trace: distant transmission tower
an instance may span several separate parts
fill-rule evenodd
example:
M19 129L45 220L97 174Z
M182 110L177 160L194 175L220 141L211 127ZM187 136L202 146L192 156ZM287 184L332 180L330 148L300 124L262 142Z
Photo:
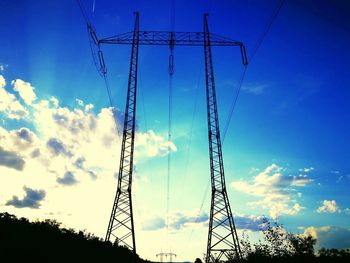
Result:
M139 14L136 12L134 31L99 40L91 23L86 18L91 43L98 48L98 59L94 60L100 73L106 78L107 71L100 45L105 44L121 44L132 45L128 84L128 89L125 113L117 191L114 201L106 236L108 242L113 236L117 244L127 247L136 254L135 236L131 194L132 184L135 126L137 79L138 53L139 45L154 45L169 46L172 57L174 46L203 46L205 57L206 81L206 95L210 165L212 192L209 227L206 259L206 263L217 262L221 260L234 258L240 260L241 253L237 235L226 190L224 170L219 125L214 76L211 46L239 46L241 52L243 65L248 65L244 43L209 32L207 18L207 14L204 15L204 32L139 31Z
M169 259L168 263L172 263L172 261L173 263L172 258L177 256L176 254L171 252L167 253L162 252L157 254L156 255L157 259L159 256L160 260L161 263L165 261L163 261L164 256L165 258L169 257Z

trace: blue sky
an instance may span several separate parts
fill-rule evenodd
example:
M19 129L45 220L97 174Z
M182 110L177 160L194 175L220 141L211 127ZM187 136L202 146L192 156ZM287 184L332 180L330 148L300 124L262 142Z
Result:
M349 187L350 183L349 100L350 37L349 4L344 1L323 1L286 1L259 49L248 67L242 88L223 147L227 186L232 208L237 217L239 233L246 229L254 237L262 215L280 220L290 231L313 234L318 237L320 246L350 247L350 227L348 220L350 209ZM115 133L103 81L96 71L92 59L84 21L75 1L16 1L1 1L0 30L1 34L0 51L0 117L0 153L0 209L31 218L56 218L68 226L86 230L102 237L106 230L116 182L113 174L117 170L120 142ZM166 183L168 112L168 47L141 46L139 61L139 87L137 111L138 124L134 194L137 231L138 253L145 258L154 259L159 250L176 252L179 260L193 260L205 251L210 196L206 194L203 209L199 211L209 177L209 167L205 99L205 83L203 50L199 47L175 47L175 66L173 103L172 164L170 199L171 234L167 237L164 225L166 217ZM263 31L278 1L176 1L175 31L203 31L203 12L209 12L209 27L211 31L244 42L249 56ZM170 30L170 1L126 1L86 0L84 4L100 38L131 31L134 23L133 11L140 11L140 30ZM223 131L242 68L239 48L213 48L213 55L220 123ZM130 46L103 46L115 107L123 111L125 104L126 88L130 54ZM339 241L339 233L346 235Z

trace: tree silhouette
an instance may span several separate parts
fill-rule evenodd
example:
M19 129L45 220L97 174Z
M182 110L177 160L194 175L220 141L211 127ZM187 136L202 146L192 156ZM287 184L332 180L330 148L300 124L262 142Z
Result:
M310 263L317 262L329 262L336 263L349 262L350 258L350 250L324 249L324 248L318 251L318 255L315 255L314 247L317 241L317 240L310 236L294 234L284 229L283 225L276 222L272 223L266 220L266 229L262 231L264 239L252 245L247 235L243 235L243 237L240 241L244 259L244 262L252 262L263 263L268 262L289 263L296 262L301 263L306 262Z
M60 223L54 220L50 220L31 222L25 218L17 218L16 216L6 213L0 213L0 262L50 262L54 261L63 262L96 262L111 261L123 263L143 263L148 262L131 253L127 248L119 246L110 242L105 242L91 234L84 231L77 232L72 229L63 228ZM281 224L267 222L266 230L263 231L263 239L253 245L249 240L249 236L245 235L240 240L243 257L243 262L252 263L301 263L305 262L312 263L341 263L350 262L350 249L328 249L322 248L315 254L314 247L316 240L310 236L299 235L287 232ZM202 259L196 258L195 263L202 263Z
M130 252L127 248L117 246L109 242L105 242L91 234L82 231L76 232L72 229L62 228L60 223L54 220L50 220L31 222L25 218L18 218L7 213L0 213L0 262L29 262L50 262L54 261L63 262L101 262L109 260L116 262L125 262L142 263L146 262Z

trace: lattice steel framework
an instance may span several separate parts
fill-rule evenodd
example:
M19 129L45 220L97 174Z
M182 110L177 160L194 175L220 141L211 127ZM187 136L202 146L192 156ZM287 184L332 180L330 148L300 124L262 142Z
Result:
M132 46L127 98L124 122L120 164L117 190L105 240L110 240L111 236L115 237L117 244L126 246L136 254L135 234L133 218L131 192L133 167L136 103L138 56L139 45L169 45L172 54L174 46L203 46L205 56L207 107L208 129L210 164L212 191L206 263L217 262L222 259L241 258L241 253L226 189L220 135L212 57L211 46L236 46L240 47L243 65L248 65L244 43L209 32L207 19L207 15L204 16L204 32L179 32L157 31L139 31L139 14L136 12L134 31L99 40L92 26L88 24L88 28L91 41L98 47L98 56L97 67L101 74L105 76L107 71L100 46L102 44L131 44ZM169 69L172 75L173 56L171 58Z
M124 120L124 124L119 171L118 178L118 183L117 190L107 231L105 240L109 241L111 236L115 237L118 244L126 246L136 254L135 234L134 227L132 204L132 185L133 163L135 128L136 100L137 90L138 48L139 50L139 14L136 13L135 23L132 40L132 45L130 67L129 72L127 97Z
M229 259L233 257L239 260L241 259L241 253L239 243L226 189L220 134L216 95L215 85L210 36L207 19L207 14L204 17L204 48L205 60L206 82L207 115L208 125L208 136L209 142L210 164L211 181L212 191L209 226L207 247L206 262L217 262L223 258Z

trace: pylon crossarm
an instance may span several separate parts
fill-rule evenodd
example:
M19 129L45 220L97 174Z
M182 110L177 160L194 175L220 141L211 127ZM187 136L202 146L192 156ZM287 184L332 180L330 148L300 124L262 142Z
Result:
M204 32L182 32L160 31L139 31L139 45L164 45L168 46L171 44L181 46L204 46ZM133 32L127 32L121 34L99 40L98 41L99 44L132 44L133 38ZM216 34L210 33L211 43L212 46L244 46L242 42L238 41Z

